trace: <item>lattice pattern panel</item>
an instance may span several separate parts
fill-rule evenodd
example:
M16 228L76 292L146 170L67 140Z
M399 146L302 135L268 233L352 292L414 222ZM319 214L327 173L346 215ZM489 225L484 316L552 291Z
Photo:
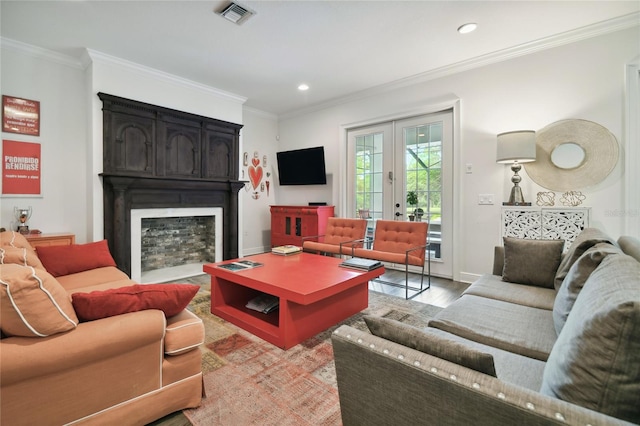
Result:
M511 237L531 239L561 239L565 240L565 250L569 248L571 244L582 230L589 226L589 208L570 209L516 208L503 208L502 215L502 235Z
M531 239L540 239L542 234L542 226L541 211L511 210L503 210L503 236Z
M545 211L542 217L542 239L563 239L566 241L565 248L568 248L580 232L587 227L587 211Z

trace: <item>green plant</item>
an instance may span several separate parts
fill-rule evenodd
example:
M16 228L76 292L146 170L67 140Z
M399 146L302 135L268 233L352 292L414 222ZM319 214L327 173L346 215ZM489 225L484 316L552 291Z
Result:
M407 198L406 200L409 205L413 206L417 205L418 201L418 197L416 191L408 191L407 194Z

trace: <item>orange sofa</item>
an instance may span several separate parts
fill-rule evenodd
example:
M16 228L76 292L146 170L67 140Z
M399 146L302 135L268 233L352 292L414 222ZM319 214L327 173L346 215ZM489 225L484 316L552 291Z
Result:
M92 291L128 288L135 283L113 265L98 267L55 277L46 271L36 252L20 234L7 231L0 233L0 323L2 334L0 341L0 423L9 425L62 424L145 424L182 409L199 406L202 395L201 353L198 347L204 340L204 326L198 317L184 309L168 318L162 310L147 309L86 321L78 321L71 298L74 293L86 294Z

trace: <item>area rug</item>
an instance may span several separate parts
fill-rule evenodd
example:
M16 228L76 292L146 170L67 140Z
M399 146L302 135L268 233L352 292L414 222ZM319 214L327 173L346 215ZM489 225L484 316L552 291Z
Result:
M220 318L210 313L210 292L204 289L199 292L191 303L189 309L203 319L206 331L205 342L201 347L203 362L204 383L206 395L200 407L182 412L194 426L205 425L341 425L341 419L330 335L339 325L346 324L362 330L367 329L362 317L369 314L391 318L419 327L425 326L430 318L443 308L369 291L369 308L360 313L286 351L276 347Z

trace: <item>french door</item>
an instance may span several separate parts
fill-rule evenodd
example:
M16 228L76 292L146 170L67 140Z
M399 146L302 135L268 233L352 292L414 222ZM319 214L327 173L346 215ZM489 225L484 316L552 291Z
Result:
M372 227L376 219L397 220L420 220L429 222L429 251L432 273L439 276L452 277L452 256L453 168L453 123L451 110L347 130L347 153L347 207L352 217L369 217ZM415 199L406 196L411 192L415 194Z

